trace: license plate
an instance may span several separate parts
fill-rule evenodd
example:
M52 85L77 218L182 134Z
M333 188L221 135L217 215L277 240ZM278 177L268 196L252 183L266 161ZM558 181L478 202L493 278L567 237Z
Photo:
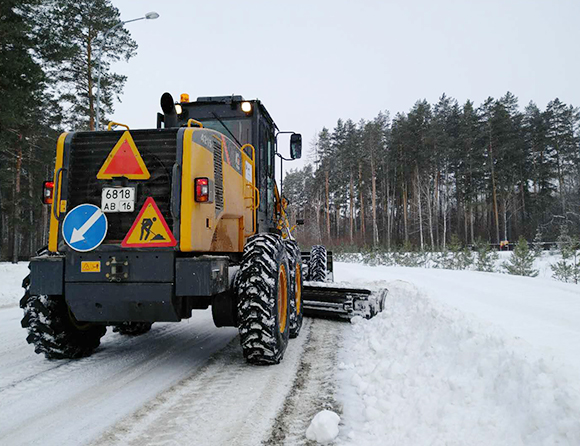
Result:
M135 187L105 187L102 191L102 203L101 208L103 212L133 212L135 207Z

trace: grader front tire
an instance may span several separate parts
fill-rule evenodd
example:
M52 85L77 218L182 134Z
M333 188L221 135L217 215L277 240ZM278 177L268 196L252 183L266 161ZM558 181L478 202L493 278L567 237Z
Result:
M281 361L287 346L290 332L290 312L288 287L289 283L289 267L284 244L280 236L273 234L259 234L249 238L244 249L242 263L236 279L236 287L239 301L238 308L239 332L243 354L247 361L253 364L275 364Z

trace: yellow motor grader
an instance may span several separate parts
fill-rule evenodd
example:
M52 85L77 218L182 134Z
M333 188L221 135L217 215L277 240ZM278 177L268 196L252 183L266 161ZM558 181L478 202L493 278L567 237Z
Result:
M22 326L28 330L28 342L49 358L76 358L92 354L109 325L122 334L137 335L149 331L153 322L179 321L192 316L192 310L211 308L215 326L238 326L244 357L253 364L278 363L283 357L289 338L299 335L305 311L318 316L336 316L348 319L356 314L370 317L379 309L369 297L371 291L332 287L326 282L332 270L332 258L322 246L315 246L311 253L301 253L292 235L286 212L286 202L278 192L274 177L278 129L260 100L245 101L241 96L201 97L191 102L186 94L177 103L168 92L163 95L155 129L133 130L111 122L108 131L63 133L58 140L53 181L45 183L44 200L51 208L49 245L31 259L31 274L24 280L25 294L20 304L24 311ZM293 132L290 138L290 159L301 157L301 136ZM302 282L306 268L312 282Z

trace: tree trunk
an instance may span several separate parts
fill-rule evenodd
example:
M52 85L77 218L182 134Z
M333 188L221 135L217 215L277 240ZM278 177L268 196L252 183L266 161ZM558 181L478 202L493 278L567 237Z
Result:
M365 243L366 239L365 221L364 204L364 196L362 182L362 164L359 163L359 181L360 201L360 205L361 215L360 220L361 218L361 229L363 244Z
M329 185L328 170L326 170L325 175L325 192L326 192L325 196L326 224L326 229L327 239L330 244L331 238L331 227L330 220L329 197Z
M440 195L439 197L440 191L440 172L438 168L435 172L434 185L434 204L435 208L434 212L435 224L435 229L436 244L438 248L440 246L439 231L440 202Z
M372 207L373 229L373 247L376 248L379 242L378 233L377 219L376 204L376 185L375 170L374 159L371 154L371 175L372 197L371 196L372 203Z
M408 216L407 203L408 199L407 194L407 188L406 183L403 183L403 208L404 228L404 232L405 242L409 242L408 231Z
M392 223L392 200L390 196L390 185L387 180L386 188L387 204L385 209L387 220L387 250L391 252Z
M506 197L504 197L503 202L503 214L504 234L504 240L509 240L508 237L507 215L507 201L508 201Z
M433 225L432 204L432 195L430 189L430 179L426 189L426 199L428 210L429 233L430 237L431 246L431 250L434 251L435 249L435 245Z
M89 129L93 132L95 129L95 111L93 89L92 66L92 40L89 35L87 38L87 72L89 108Z
M493 206L493 210L495 219L496 235L496 242L499 243L500 241L499 215L498 209L497 198L496 184L495 177L494 158L491 139L491 134L489 137L489 149L490 163L492 186Z
M32 164L33 148L32 143L29 148L29 152L28 156L29 162L27 171L28 175L28 185L29 207L29 222L30 226L29 243L29 249L27 255L30 256L33 254L38 247L37 245L38 235L41 229L36 225L34 223L34 206L31 205L34 203L34 194L33 177L31 165Z
M12 254L12 263L16 263L18 262L20 247L20 233L19 229L20 207L21 176L22 160L22 150L21 146L22 140L22 136L20 136L17 148L17 154L15 172L14 204L13 207L13 232L12 239L13 237Z
M350 175L350 216L349 235L350 243L352 246L353 242L353 236L354 214L354 188L353 175L351 170Z
M423 225L422 214L421 191L421 182L418 167L416 164L416 180L417 188L416 186L417 194L417 204L419 220L420 243L420 247L421 251L424 251Z
M446 243L447 223L447 212L448 205L447 182L447 169L444 174L443 195L442 197L443 201L442 209L443 207L443 227L442 242L442 246L445 251L446 247Z

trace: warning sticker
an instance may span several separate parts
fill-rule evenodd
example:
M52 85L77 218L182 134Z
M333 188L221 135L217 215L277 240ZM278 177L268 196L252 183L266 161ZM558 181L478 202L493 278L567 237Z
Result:
M97 175L97 179L111 179L114 177L125 177L129 179L138 179L142 180L150 178L150 174L133 140L129 131L125 131L108 156Z
M99 261L82 261L81 264L81 272L85 273L89 273L93 272L98 273L101 271L101 262Z
M177 243L157 205L152 197L148 197L134 223L122 242L122 247L128 248L151 247L174 247Z

